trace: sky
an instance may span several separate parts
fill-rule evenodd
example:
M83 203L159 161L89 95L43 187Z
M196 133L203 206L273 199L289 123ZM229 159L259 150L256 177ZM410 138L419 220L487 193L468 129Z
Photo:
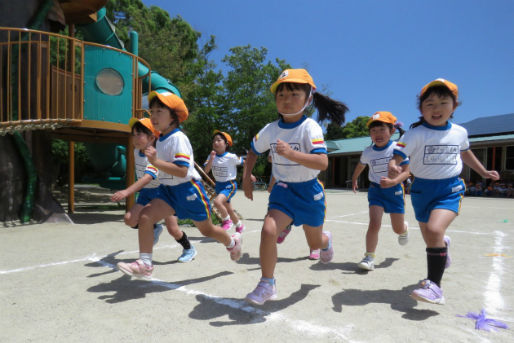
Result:
M345 103L350 108L346 123L358 116L369 116L380 110L390 111L407 127L420 116L417 106L417 96L424 84L441 77L458 84L461 105L455 112L454 122L461 123L480 117L514 113L514 0L502 0L291 0L184 0L180 1L162 0L142 0L146 6L156 5L167 11L171 17L180 16L202 35L198 43L204 44L212 34L216 37L217 49L208 56L222 70L227 70L221 60L232 47L250 45L255 48L266 47L269 60L283 59L294 68L306 68L312 76L319 91Z

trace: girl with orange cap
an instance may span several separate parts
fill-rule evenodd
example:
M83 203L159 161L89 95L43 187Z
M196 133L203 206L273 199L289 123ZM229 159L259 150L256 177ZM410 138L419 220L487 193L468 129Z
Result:
M280 234L291 223L297 226L303 225L310 249L321 249L320 258L322 263L329 263L333 257L332 234L323 230L323 226L326 206L324 189L317 178L318 174L328 166L327 150L321 127L317 122L306 116L305 111L312 102L318 110L318 121L329 119L341 125L344 120L344 114L348 109L344 104L316 92L316 87L312 78L305 69L285 69L270 89L275 97L276 106L279 114L279 119L268 124L253 138L244 168L243 187L246 197L253 200L253 185L251 181L251 173L255 165L257 156L270 150L272 157L272 175L277 179L270 194L268 208L261 233L260 252L260 260L262 276L255 290L248 294L246 298L249 302L260 305L267 301L277 297L274 275L277 258L277 239Z
M151 146L147 147L144 152L149 162L159 170L160 182L158 197L152 200L149 205L142 210L139 221L139 244L140 258L132 263L118 262L118 268L125 274L145 279L150 279L153 271L152 254L152 238L151 232L153 224L175 213L179 219L191 219L196 226L204 236L210 237L225 245L230 254L232 260L237 261L241 256L241 243L240 234L236 233L232 237L220 227L213 225L210 215L210 207L209 200L201 181L201 177L195 169L193 151L188 138L179 128L180 123L188 118L188 110L181 98L170 92L159 92L153 91L148 96L152 116L151 120L155 129L161 132L155 148Z
M125 214L124 219L126 225L133 227L138 228L139 217L142 209L158 196L159 186L158 169L150 163L144 154L144 150L150 146L154 146L159 133L153 126L149 118L138 119L133 117L129 122L131 129L134 148L135 169L137 181L126 189L117 192L111 197L111 201L118 202L134 193L139 192L135 205ZM175 216L169 216L165 218L165 223L168 231L183 248L183 252L178 259L179 262L190 262L196 255L196 251L194 247L190 242L186 234L180 230ZM153 246L157 243L160 235L163 229L161 224L154 224L154 237Z
M204 165L204 171L208 174L211 170L216 181L215 190L217 195L214 201L214 205L219 211L222 218L222 228L227 231L231 229L234 222L235 224L236 232L241 233L244 229L244 225L237 215L232 207L231 202L232 197L236 194L237 188L237 184L235 180L237 175L237 166L243 165L243 158L227 151L232 145L232 137L227 133L215 129L213 137L213 149Z
M352 178L353 190L356 194L358 187L358 177L368 165L369 169L368 176L370 183L368 191L369 213L370 220L366 236L366 249L365 256L357 266L361 269L369 271L374 270L375 253L378 243L379 232L384 212L390 214L393 231L398 234L398 241L400 245L405 245L408 241L407 224L404 220L404 191L402 182L409 177L408 160L404 161L402 173L393 178L388 178L388 162L392 158L396 142L390 139L398 127L400 135L404 132L400 127L396 117L391 113L386 111L378 111L368 120L367 125L373 144L365 149L362 153L359 162L355 168Z
M393 174L401 172L400 163L409 157L411 171L415 178L411 187L411 200L426 246L428 275L412 293L411 297L417 300L442 305L445 301L441 285L442 276L451 263L449 252L450 238L445 235L447 229L458 214L465 189L464 181L459 177L464 163L484 178L499 179L499 172L486 170L471 151L466 129L450 121L458 104L458 86L446 79L437 79L425 85L420 92L418 107L422 115L419 121L411 125L411 129L400 139L394 151L394 155L389 164L389 172Z

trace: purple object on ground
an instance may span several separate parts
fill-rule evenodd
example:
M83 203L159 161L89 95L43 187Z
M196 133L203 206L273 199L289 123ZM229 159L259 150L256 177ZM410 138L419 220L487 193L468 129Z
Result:
M456 316L461 317L468 318L476 320L475 325L475 329L479 330L492 331L496 331L496 328L508 329L508 326L504 323L490 318L486 318L486 314L483 308L480 313L468 312L465 316L459 315Z

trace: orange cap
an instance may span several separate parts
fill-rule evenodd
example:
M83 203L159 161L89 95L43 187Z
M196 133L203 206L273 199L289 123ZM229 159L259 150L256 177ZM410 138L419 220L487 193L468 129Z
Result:
M274 94L279 84L284 83L294 83L309 84L315 91L316 87L312 78L308 72L304 69L287 69L282 72L278 78L272 85L270 88L271 92Z
M130 128L132 129L135 124L135 123L139 122L153 133L155 137L159 137L160 132L156 130L151 122L150 118L145 118L139 119L134 117L130 119L129 124Z
M395 125L397 121L397 119L391 112L385 111L379 111L372 115L366 124L367 128L368 126L368 129L372 122L379 121L385 123L389 123L393 125Z
M456 100L458 100L458 89L457 85L449 81L442 78L438 78L438 79L432 81L425 85L422 89L420 93L420 97L424 95L429 88L440 85L444 86L450 90L453 95L454 95Z
M147 95L149 103L155 96L165 105L176 113L180 123L184 122L188 117L188 110L184 102L181 98L171 92L165 91L156 92L158 91L153 91Z
M224 136L228 144L230 148L233 144L231 136L228 133L220 131L221 130L214 130L213 135L220 134Z

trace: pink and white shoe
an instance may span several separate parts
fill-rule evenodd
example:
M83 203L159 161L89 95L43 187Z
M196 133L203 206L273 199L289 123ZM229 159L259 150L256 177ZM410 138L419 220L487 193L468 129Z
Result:
M310 254L308 258L311 260L318 260L320 257L320 249L315 249L317 250L310 250Z
M238 233L242 233L245 227L243 223L241 223L241 224L238 228L236 225L236 232Z
M230 230L233 224L233 222L229 219L227 220L222 222L222 228L226 231Z
M126 275L133 276L140 279L147 280L151 280L153 270L153 266L146 266L142 260L139 259L131 263L119 262L117 264L118 269Z
M238 261L240 258L242 254L242 246L241 248L242 243L242 239L240 234L239 233L235 233L232 237L234 239L235 243L234 247L230 248L226 248L230 253L230 258L234 261Z

